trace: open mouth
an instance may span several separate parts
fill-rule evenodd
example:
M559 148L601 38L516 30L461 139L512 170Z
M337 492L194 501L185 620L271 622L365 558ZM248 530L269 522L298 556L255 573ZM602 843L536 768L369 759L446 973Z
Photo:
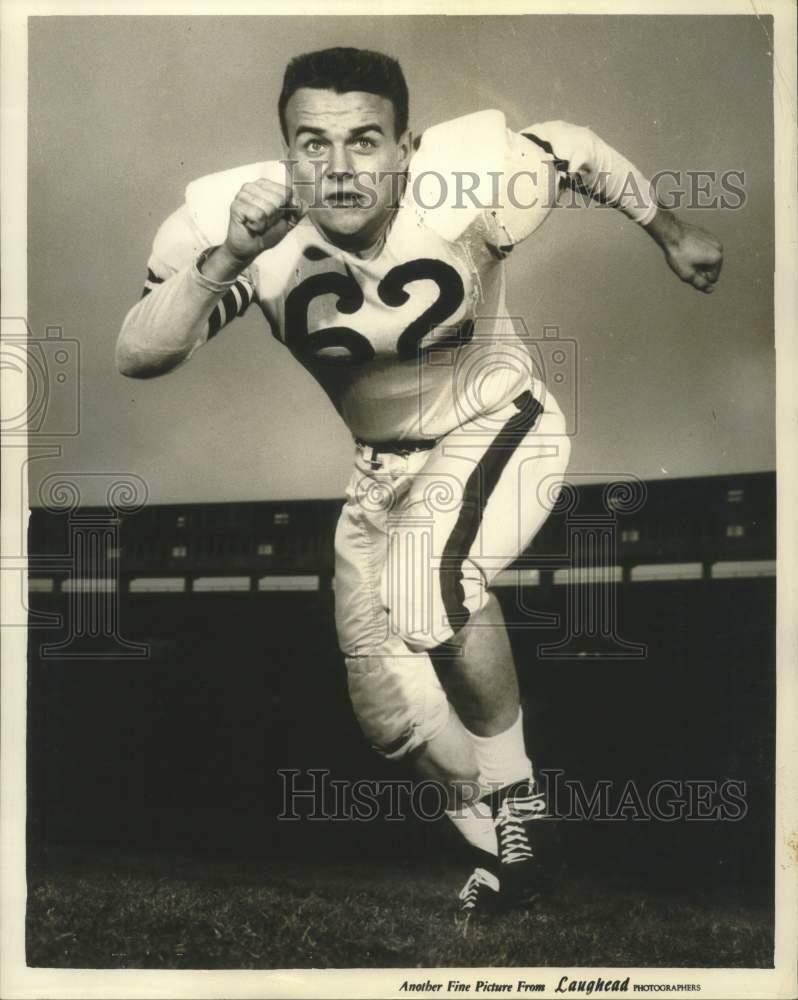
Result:
M346 193L342 192L324 197L324 206L332 208L358 208L362 206L364 201L363 196L350 192Z

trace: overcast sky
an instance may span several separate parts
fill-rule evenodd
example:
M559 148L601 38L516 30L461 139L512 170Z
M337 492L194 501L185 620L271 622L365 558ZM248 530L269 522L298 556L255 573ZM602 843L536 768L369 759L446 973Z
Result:
M79 343L81 364L80 434L64 441L62 459L34 462L33 503L38 479L55 471L135 473L144 479L155 502L340 496L347 481L352 448L348 433L317 385L273 338L256 307L176 373L142 383L116 375L112 352L122 318L139 296L150 245L159 222L181 203L186 183L208 172L282 155L275 107L285 61L303 51L340 43L382 49L399 58L409 81L413 131L481 108L500 107L514 128L554 118L588 125L650 175L659 170L743 171L746 202L740 210L692 209L682 216L715 232L727 249L723 276L714 296L703 296L678 282L647 235L617 213L602 209L557 212L509 261L509 304L536 337L549 324L574 343L578 364L578 429L572 454L572 471L603 479L624 471L646 478L774 469L774 364L772 310L772 103L767 19L751 17L477 17L356 18L87 17L30 19L29 319L37 336L54 324Z

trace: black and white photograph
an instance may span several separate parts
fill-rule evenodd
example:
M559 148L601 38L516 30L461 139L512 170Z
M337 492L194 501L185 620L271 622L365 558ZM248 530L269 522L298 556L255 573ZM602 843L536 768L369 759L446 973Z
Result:
M794 997L796 988L795 483L796 8L792 0L693 7L657 4L485 7L296 6L4 5L3 58L2 553L3 997L621 996Z

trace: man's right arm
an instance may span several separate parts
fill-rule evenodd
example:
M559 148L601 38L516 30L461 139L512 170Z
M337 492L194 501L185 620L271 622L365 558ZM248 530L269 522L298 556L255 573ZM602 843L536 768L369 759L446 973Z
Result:
M127 315L118 338L116 356L118 371L128 377L147 378L167 373L190 358L194 351L235 318L245 312L255 295L254 283L248 272L249 266L259 254L277 244L296 223L302 211L294 204L291 189L261 178L242 187L231 205L227 237L221 246L208 248L193 222L186 206L174 213L161 227L156 237L148 267L148 278L142 298Z

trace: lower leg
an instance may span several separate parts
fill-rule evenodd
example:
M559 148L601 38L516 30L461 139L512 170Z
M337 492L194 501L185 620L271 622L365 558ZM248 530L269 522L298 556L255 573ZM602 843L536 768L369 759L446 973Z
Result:
M487 803L479 800L484 791L479 781L479 767L472 737L463 726L456 713L450 712L445 728L415 752L412 759L416 774L423 780L437 781L446 791L448 817L463 838L474 850L474 864L490 868L498 850L498 846L491 809Z
M496 598L492 594L485 607L456 637L450 645L430 654L455 712L451 712L444 728L414 753L412 763L420 779L438 781L446 791L448 817L464 838L483 856L497 855L497 845L492 806L484 797L488 789L500 789L531 777L532 770L524 745L517 676L503 614Z
M478 799L482 790L479 784L479 769L472 740L455 712L450 712L446 725L439 733L414 752L411 759L415 771L420 779L439 783L446 790L448 810L456 810L466 808Z
M501 607L493 594L484 607L458 634L446 649L433 650L430 655L437 668L448 697L468 731L484 788L495 789L532 778L532 767L524 747L523 727L516 669Z
M486 605L454 638L446 647L440 647L430 653L448 697L469 732L480 737L491 737L506 731L516 722L520 708L519 691L515 665L503 614L497 598L491 594Z

